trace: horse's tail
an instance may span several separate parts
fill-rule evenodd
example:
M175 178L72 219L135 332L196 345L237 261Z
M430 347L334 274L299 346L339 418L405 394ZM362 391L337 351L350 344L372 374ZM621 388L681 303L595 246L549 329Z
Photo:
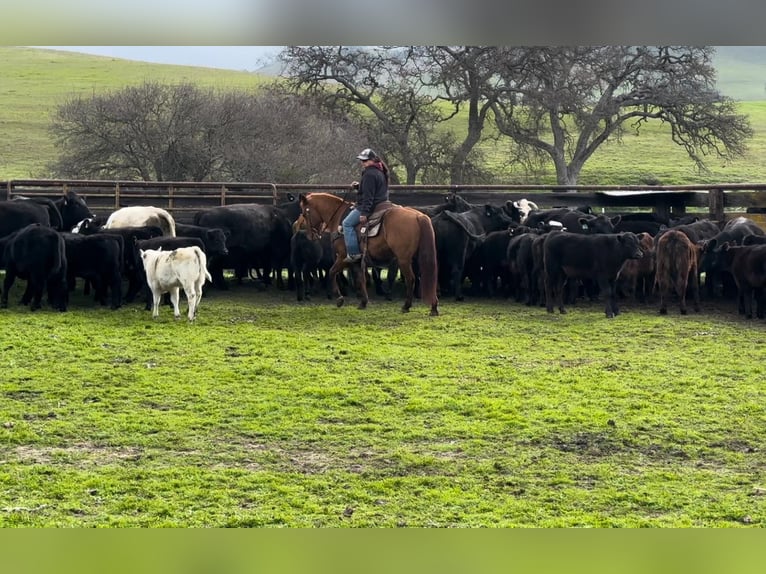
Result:
M176 232L175 223L174 219L170 213L164 210L160 209L156 212L161 221L161 226L163 230L164 235L172 237L176 237Z
M431 221L429 217L425 215L419 215L417 218L420 232L418 250L418 263L420 274L421 299L425 302L431 302L431 315L438 315L437 279L438 275L436 247L434 230Z

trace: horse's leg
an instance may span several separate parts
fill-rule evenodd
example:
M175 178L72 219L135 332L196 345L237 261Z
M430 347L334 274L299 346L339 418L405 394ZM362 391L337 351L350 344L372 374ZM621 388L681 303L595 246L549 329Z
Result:
M415 274L410 260L405 260L399 263L399 268L405 283L406 290L405 297L405 302L402 308L402 312L409 312L413 301L415 281Z
M359 309L366 309L369 300L367 288L367 279L366 264L363 257L360 263L360 270L353 269L352 273L356 275L359 287L359 294L360 300L358 306Z
M332 287L332 291L336 298L336 305L340 308L345 302L343 294L340 291L337 278L339 272L341 272L345 265L340 255L336 253L336 259L332 266L328 272L330 278L330 282Z

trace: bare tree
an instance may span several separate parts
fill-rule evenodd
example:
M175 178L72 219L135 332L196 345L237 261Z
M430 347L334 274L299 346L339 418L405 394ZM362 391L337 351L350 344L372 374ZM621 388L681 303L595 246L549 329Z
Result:
M403 47L293 46L285 49L280 56L284 64L284 73L295 92L307 92L323 102L327 108L344 111L362 125L368 135L371 147L377 147L392 168L402 166L407 184L413 184L424 171L439 166L455 147L454 136L436 127L455 114L455 108L444 109L434 104L441 98L423 79L422 62L418 60L418 51L411 47Z
M57 110L51 128L61 153L51 170L55 176L83 178L134 179L167 181L244 180L294 182L328 182L355 178L357 165L353 158L366 140L343 118L331 117L303 98L272 88L257 92L204 90L188 84L172 85L146 83L142 85L90 97L77 97L66 102Z
M237 106L241 120L234 126L224 144L223 178L235 180L314 183L333 183L349 181L358 177L358 162L354 158L365 145L364 135L348 120L321 109L310 98L287 92L275 84L246 99L240 97Z
M557 47L525 48L522 66L517 50L498 49L497 60L501 63L502 93L489 92L497 128L503 134L513 139L527 159L546 154L553 162L560 185L576 184L582 168L598 147L610 138L618 138L627 127L638 131L650 119L669 124L673 141L682 146L700 169L705 170L705 157L712 154L727 160L742 155L746 149L745 141L752 133L747 117L736 113L736 104L715 90L715 70L710 61L714 50L708 47L607 46L603 47Z
M213 167L214 134L224 127L211 121L216 116L211 109L212 94L191 84L166 85L148 82L138 86L130 86L118 91L93 96L89 98L78 96L64 103L56 112L50 128L62 153L53 168L58 175L74 177L117 177L148 180L200 180L208 176Z

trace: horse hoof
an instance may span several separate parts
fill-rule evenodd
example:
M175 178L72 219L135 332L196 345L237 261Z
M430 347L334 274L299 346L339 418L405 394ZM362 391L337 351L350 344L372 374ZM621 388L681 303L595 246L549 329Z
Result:
M339 308L343 306L344 302L345 302L343 297L340 297L336 299L336 306Z
M438 309L433 308L430 312L430 316L439 316L439 312Z
M404 313L408 313L410 311L410 307L408 306L403 306L401 309L402 312Z
M365 302L360 302L357 307L358 309L362 310L366 309L367 305L367 303Z

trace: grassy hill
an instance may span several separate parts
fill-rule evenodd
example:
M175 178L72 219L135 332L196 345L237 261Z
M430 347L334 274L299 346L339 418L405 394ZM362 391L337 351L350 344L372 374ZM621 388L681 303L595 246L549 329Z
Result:
M84 94L119 89L125 85L140 84L146 81L178 82L187 81L218 88L251 88L271 79L257 74L208 68L154 64L69 52L19 47L0 46L0 144L0 179L37 177L47 161L55 156L55 149L47 131L50 114L56 107L75 94Z
M145 63L76 53L18 47L0 47L0 179L40 177L44 166L56 153L47 129L51 112L68 97L114 89L148 80L172 82L189 81L220 88L251 88L270 80L267 76L247 72ZM580 183L636 184L655 179L666 184L718 182L766 181L766 47L752 46L719 47L715 60L719 73L719 87L724 93L741 101L741 111L749 116L756 133L747 156L727 166L711 157L709 174L699 174L684 152L670 140L668 127L655 123L644 127L640 134L627 132L621 141L605 144L587 164L581 175ZM547 183L555 180L552 170L530 176L515 167L502 167L508 154L507 145L501 142L484 147L488 160L501 180L509 183L522 182Z

